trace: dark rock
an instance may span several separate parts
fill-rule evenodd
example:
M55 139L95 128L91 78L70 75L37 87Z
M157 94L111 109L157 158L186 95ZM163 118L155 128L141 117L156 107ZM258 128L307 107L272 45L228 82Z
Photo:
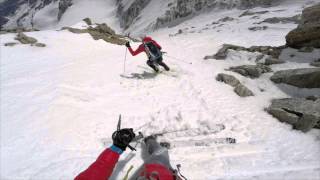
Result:
M315 101L319 99L320 99L320 97L318 96L309 96L305 98L308 100Z
M92 22L90 18L86 18L82 20L86 23L86 24L90 26L91 24L92 26Z
M227 16L227 17L220 19L219 22L227 22L235 20L234 18L230 17Z
M94 27L89 27L88 29L89 33L92 32L96 32L104 34L115 35L115 31L108 26L108 25L104 23L102 24L98 24L97 26L93 28Z
M215 59L215 56L213 55L210 55L206 56L202 59L206 60L211 59Z
M261 76L264 73L272 72L272 69L268 66L260 64L256 65L245 65L233 67L230 67L229 70L236 72L244 76L252 78L257 78Z
M46 44L42 43L35 43L34 45L37 47L46 47Z
M301 88L320 88L320 68L304 68L302 69L296 69L279 71L274 74L270 79L275 83L283 83L287 84Z
M239 84L234 88L234 92L240 96L241 97L245 97L254 96L253 92L245 86L241 84Z
M64 27L60 30L67 30L73 33L77 34L88 33L88 30L86 29L80 29L68 27Z
M309 64L312 66L319 67L320 67L320 59L315 61Z
M301 22L297 28L288 33L286 37L287 46L295 48L299 48L307 46L309 47L320 48L320 4L317 4L317 5L304 9L302 15Z
M223 60L227 57L228 53L229 48L230 49L239 51L242 50L246 50L246 48L244 47L234 45L228 44L223 44L223 46L213 57L218 60Z
M312 47L303 47L299 49L299 52L304 52L309 53L313 52L314 48Z
M267 111L282 122L285 122L291 124L295 129L300 130L304 132L306 132L313 128L320 128L319 124L320 122L320 100L308 100L301 98L294 98L290 99L279 99L273 100L271 105L267 108Z
M241 84L239 80L236 78L234 76L222 73L221 73L217 75L216 80L222 82L223 82L233 87L235 87L239 84Z
M243 85L242 85L238 79L231 75L226 74L222 73L221 73L217 75L216 80L222 82L223 82L233 87L234 87L234 92L238 94L241 97L246 97L255 95L253 93L253 92Z
M37 39L36 39L32 37L30 37L26 35L22 32L19 32L15 38L15 40L17 40L23 44L33 44L37 42Z
M232 21L236 20L234 18L230 17L227 16L227 17L222 18L215 22L212 22L211 25L213 25L219 24L221 25L217 26L220 27L225 24L220 24L220 23Z
M266 57L264 64L266 65L281 64L285 63L285 61L270 57L268 57L267 59Z
M256 26L254 27L249 27L248 29L251 31L259 31L268 29L268 26Z
M265 23L275 24L280 23L286 24L287 23L292 23L299 24L300 20L301 22L301 16L299 15L295 15L297 16L287 17L276 17L268 18L258 23L258 24Z
M214 55L212 56L207 56L204 58L209 59L213 58L211 59L223 60L227 58L228 52L229 49L237 51L242 51L255 52L259 52L263 54L271 56L274 58L278 58L280 55L283 49L287 47L283 46L278 47L266 46L254 46L247 48L239 46L228 44L223 44L222 48Z
M247 51L252 52L259 52L263 54L268 55L274 58L278 58L280 55L282 51L282 50L286 48L286 46L273 47L271 46L251 46L251 47L247 49Z
M89 33L95 41L101 39L107 42L114 44L120 45L124 45L127 41L123 36L116 34L114 30L110 28L107 24L103 23L104 24L97 24L97 26L95 27L91 27L91 26L86 29L79 29L68 27L63 27L62 30L68 30L73 33L79 34L84 33ZM133 39L131 40L135 41L137 40Z
M11 47L17 45L19 43L13 42L8 42L10 43L5 43L4 46L8 46Z
M306 46L311 46L316 48L320 48L320 26L318 27L312 27L298 28L289 32L289 33L286 37L287 45L293 48L300 48Z
M320 20L320 3L319 3L315 5L307 8L303 10L301 20L301 24L300 22L299 27L304 28L302 27L309 26L319 26Z
M269 12L270 11L261 11L255 12L248 10L246 11L239 16L240 17L246 16L250 16L260 14L265 14Z

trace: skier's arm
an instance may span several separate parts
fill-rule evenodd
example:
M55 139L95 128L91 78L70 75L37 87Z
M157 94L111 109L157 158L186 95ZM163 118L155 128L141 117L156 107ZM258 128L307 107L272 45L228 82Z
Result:
M132 56L138 55L140 53L144 51L144 47L145 46L141 45L134 51L131 47L128 47L129 51L130 52Z
M133 129L132 129L127 128L115 131L112 135L113 145L109 148L103 151L99 156L96 161L92 164L84 171L78 175L75 179L76 180L104 180L108 179L111 175L115 166L118 161L120 155L124 151L125 151L130 142L135 138L135 133L134 135Z
M102 152L94 163L90 165L87 169L79 174L75 179L76 180L104 180L108 179L111 175L116 164L117 163L121 153L123 152L121 149L116 146L113 145Z

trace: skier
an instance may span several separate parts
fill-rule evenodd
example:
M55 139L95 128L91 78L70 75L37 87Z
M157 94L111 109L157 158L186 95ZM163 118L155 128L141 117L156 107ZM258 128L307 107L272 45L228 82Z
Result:
M109 179L118 160L121 154L125 151L129 144L135 137L133 129L123 129L115 131L112 136L113 144L110 148L108 148L100 154L96 161L92 164L84 171L79 174L74 180L104 180ZM147 160L145 160L144 165L129 179L136 180L155 180L153 179L162 180L172 180L177 179L180 177L173 172L169 161L169 157L167 149L163 147L161 147L154 136L148 136L144 140L149 156Z
M159 50L161 50L161 46L155 41L150 37L144 36L142 36L142 44L134 51L131 47L129 42L128 42L125 44L126 46L129 50L132 56L134 56L142 52L144 52L147 54L148 58L147 65L149 65L155 72L159 72L159 68L157 66L159 65L163 67L166 71L169 71L170 69L163 61L162 52Z

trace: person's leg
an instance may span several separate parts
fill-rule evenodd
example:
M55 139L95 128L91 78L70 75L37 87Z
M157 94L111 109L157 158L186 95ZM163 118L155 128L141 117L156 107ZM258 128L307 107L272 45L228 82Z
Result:
M161 57L157 60L157 64L158 64L163 67L166 71L169 71L171 69L163 62L163 58Z
M158 63L159 65L163 67L166 71L169 71L171 69L162 61Z
M156 140L154 137L150 137L152 138L147 138L145 141L146 147L149 154L149 158L146 160L145 164L151 163L160 164L164 165L165 166L170 169L172 169L169 158L169 154L167 148L162 147Z
M154 71L158 72L159 71L158 66L157 68L153 61L149 60L147 62L147 65L151 67Z

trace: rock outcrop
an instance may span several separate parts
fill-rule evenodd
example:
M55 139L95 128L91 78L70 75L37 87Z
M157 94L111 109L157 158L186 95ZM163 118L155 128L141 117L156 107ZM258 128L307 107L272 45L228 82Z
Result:
M5 43L4 46L7 46L12 47L18 44L19 43L13 42L7 42L9 43Z
M273 100L271 105L265 110L278 119L282 122L285 122L291 124L295 129L300 130L304 132L306 132L313 128L320 128L320 99L310 100L305 99L301 98L291 98L287 99L279 99Z
M223 82L233 87L234 87L234 92L240 96L241 97L243 97L254 96L253 92L245 86L236 78L234 76L222 73L221 73L217 75L216 80L222 82Z
M309 64L312 66L319 67L320 67L320 59L315 61Z
M278 83L283 83L287 84L301 88L320 88L320 68L304 68L300 69L294 69L279 71L277 72L270 78L273 82Z
M288 17L276 17L268 18L258 23L258 24L265 23L274 24L281 23L285 24L288 23L292 23L299 24L301 20L301 16L299 15L294 15L296 16Z
M210 59L225 60L228 54L228 50L242 51L255 52L259 52L263 54L268 55L274 58L278 58L285 47L285 46L276 47L268 46L254 46L247 48L245 47L228 44L223 44L222 48L218 50L218 52L214 55L204 57L205 60Z
M257 78L259 77L264 73L272 72L272 69L268 66L261 64L257 64L259 65L246 65L231 67L228 70L239 73L240 74L247 77L253 78Z
M304 9L302 15L301 22L298 27L290 32L286 37L287 45L294 48L300 48L306 46L318 48L320 48L320 4L317 4L317 5Z
M32 37L30 37L21 32L19 32L15 38L16 41L17 39L20 43L25 44L33 44L37 43L37 39L36 39Z
M253 27L249 27L248 30L253 31L259 31L268 29L268 26L255 26Z
M114 30L110 28L107 24L103 23L101 24L96 24L96 26L94 27L90 26L86 29L79 29L75 28L67 27L62 28L62 30L68 30L73 33L80 34L85 33L89 33L95 41L101 39L107 42L114 44L120 45L124 45L127 41L124 36L116 34Z
M281 64L285 63L285 61L278 59L270 57L267 57L265 60L264 64L266 65Z
M254 15L265 14L269 12L270 11L254 11L248 10L244 12L238 17L248 16L252 16Z

